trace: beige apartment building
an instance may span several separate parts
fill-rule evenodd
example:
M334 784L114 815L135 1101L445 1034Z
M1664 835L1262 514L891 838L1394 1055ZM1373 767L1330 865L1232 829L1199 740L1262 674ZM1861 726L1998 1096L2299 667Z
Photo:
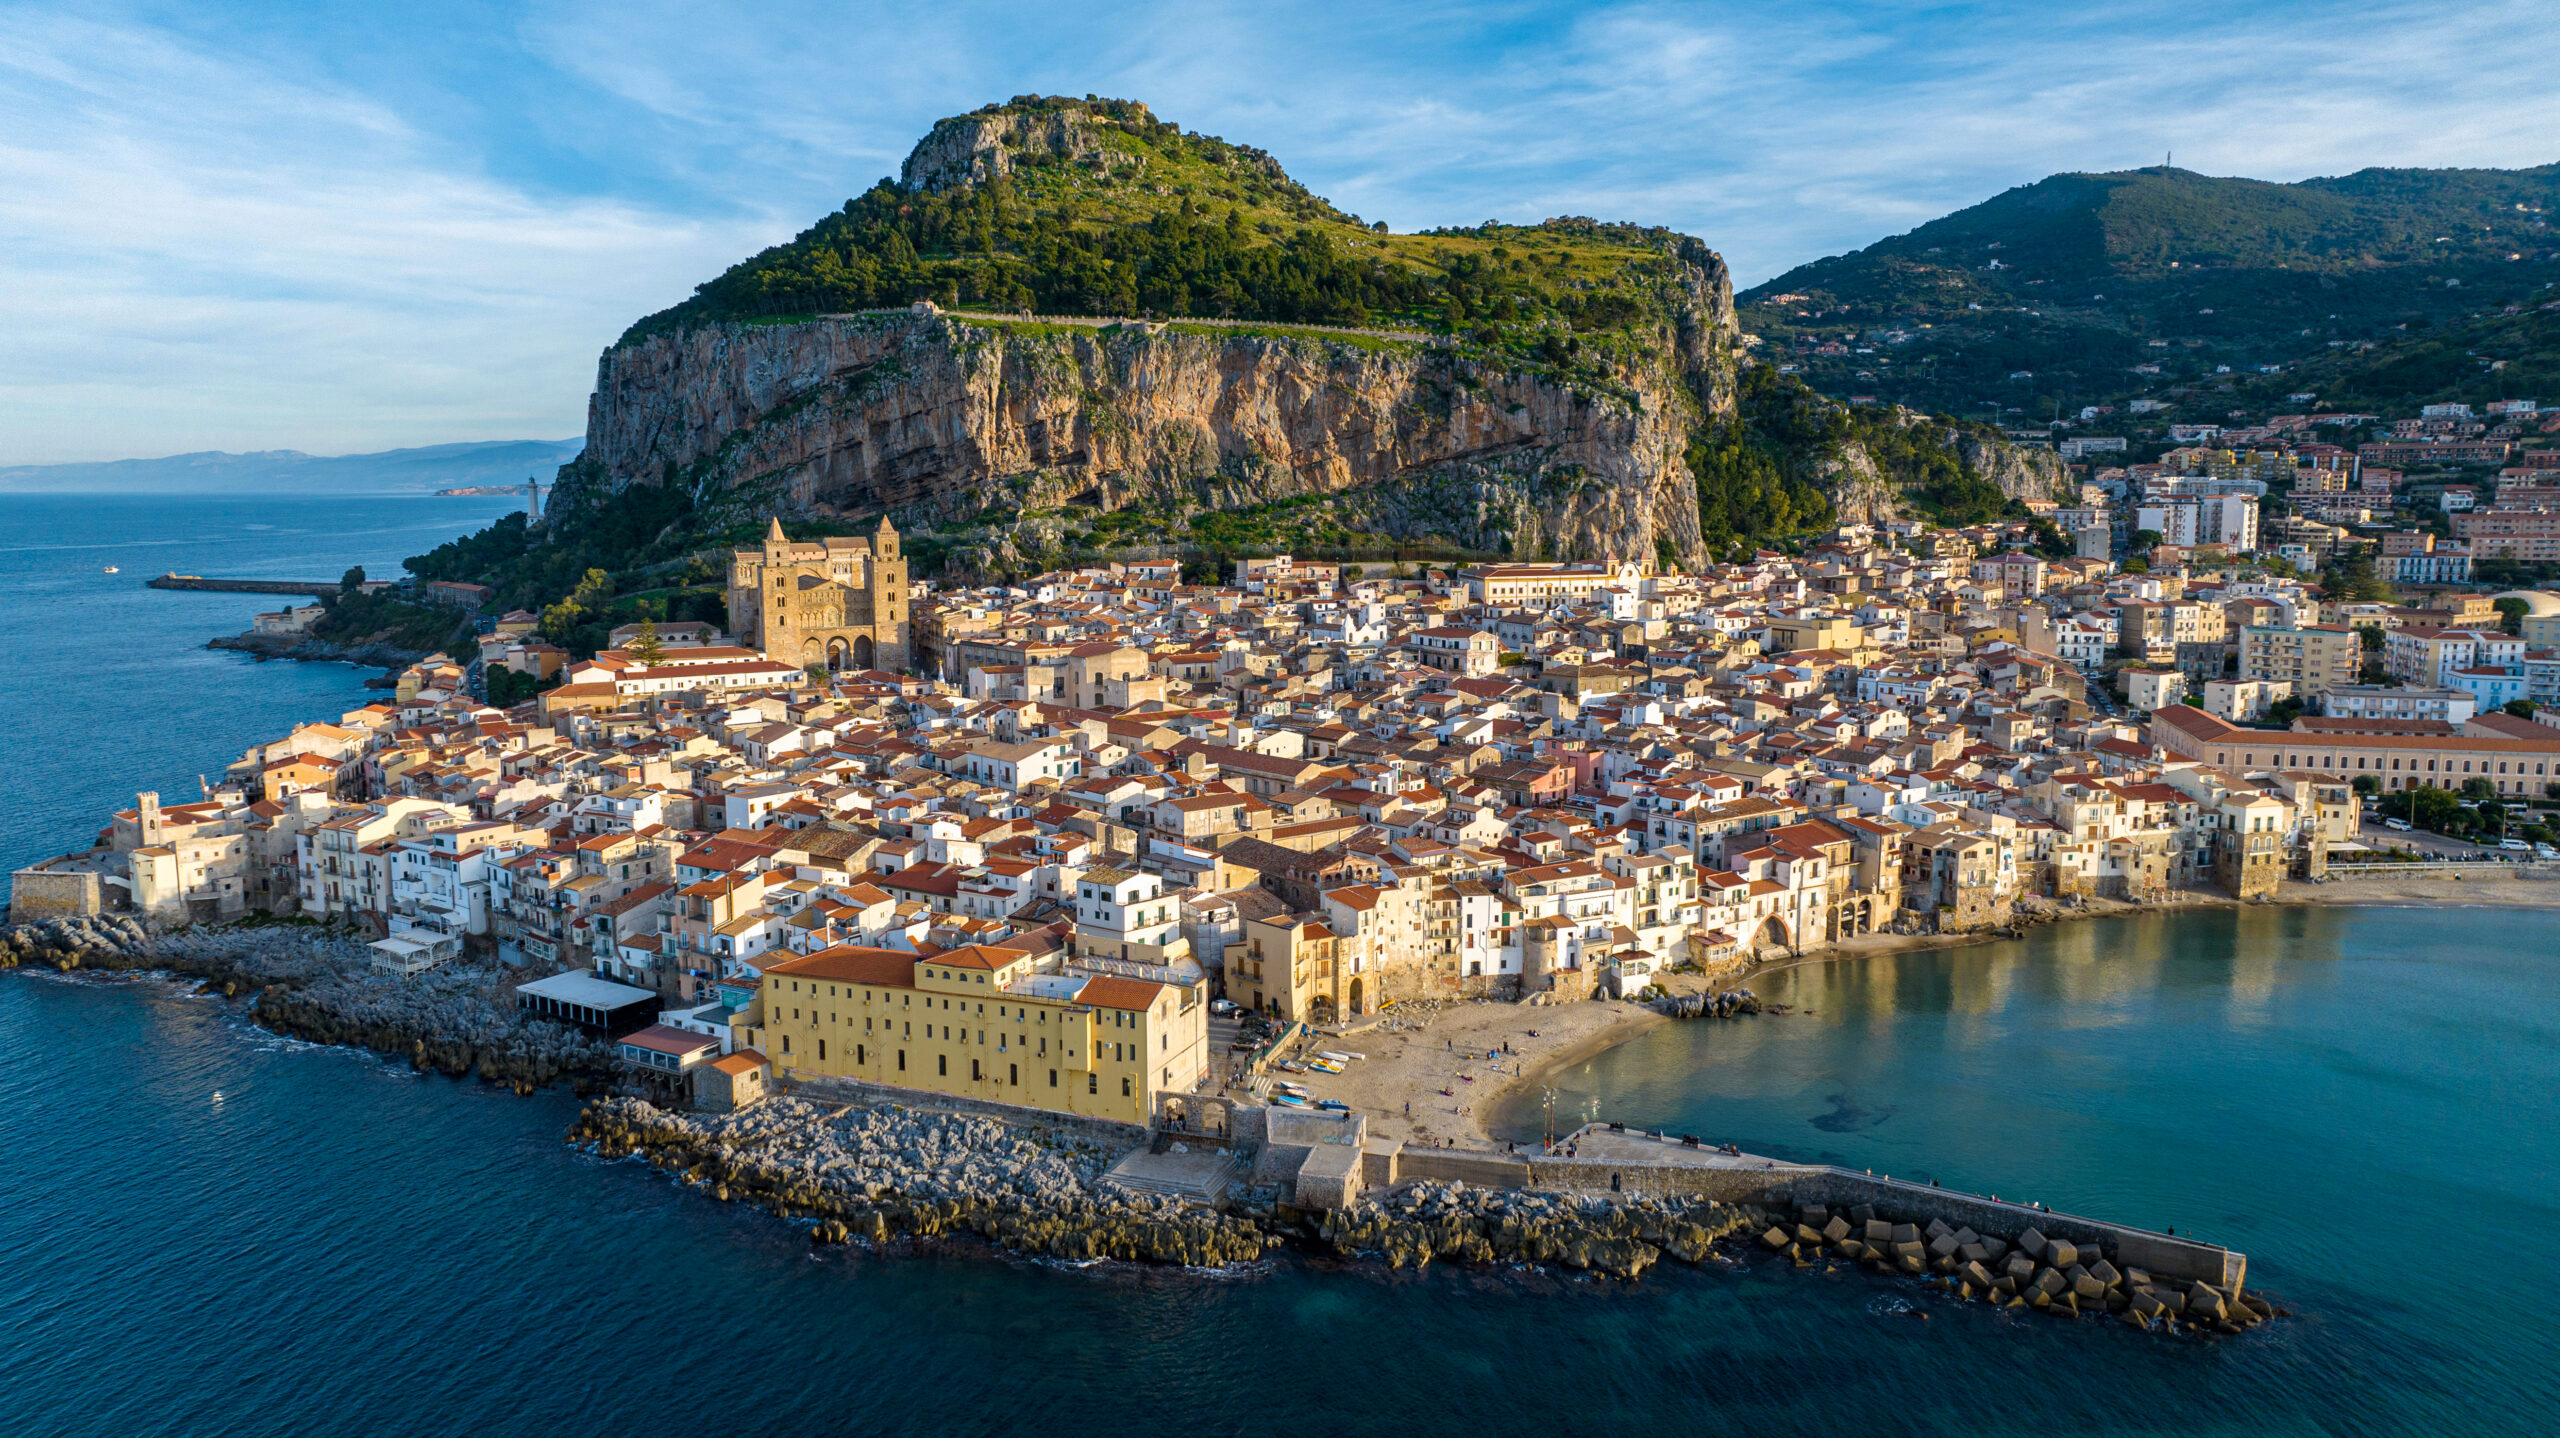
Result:
M2312 626L2297 628L2253 625L2242 628L2238 678L2247 680L2291 682L2295 695L2308 696L2357 682L2363 660L2362 638L2351 628L2343 626Z

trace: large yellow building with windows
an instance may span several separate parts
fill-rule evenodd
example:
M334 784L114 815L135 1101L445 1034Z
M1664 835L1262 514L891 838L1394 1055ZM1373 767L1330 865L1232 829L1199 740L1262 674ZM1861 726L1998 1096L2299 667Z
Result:
M1033 954L991 946L971 946L925 955L898 950L837 946L765 969L753 1039L784 1078L842 1078L1137 1124L1149 1123L1156 1094L1188 1092L1207 1069L1206 1002L1202 987L1102 972L1058 953Z
M777 519L771 522L761 548L732 550L727 601L731 631L744 644L786 663L832 670L904 670L909 662L911 590L898 534L884 514L872 538L827 537L816 541L789 541Z

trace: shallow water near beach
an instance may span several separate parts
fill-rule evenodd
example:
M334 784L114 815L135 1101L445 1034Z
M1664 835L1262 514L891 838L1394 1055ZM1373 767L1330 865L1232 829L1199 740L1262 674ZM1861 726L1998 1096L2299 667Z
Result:
M2252 1279L2303 1315L2238 1339L2202 1343L1951 1304L1906 1283L1798 1270L1765 1258L1616 1285L1520 1271L1396 1273L1289 1258L1224 1277L1009 1261L970 1246L905 1257L809 1249L798 1227L562 1145L574 1099L512 1096L261 1033L234 1006L155 981L0 974L0 1432L42 1435L567 1434L714 1430L1006 1435L1055 1427L1145 1438L1175 1434L2538 1433L2560 1430L2549 1382L2560 1160L2549 1118L2560 1053L2560 952L2551 915L2499 910L2254 909L2101 920L1973 948L1801 966L1755 985L1809 1015L1669 1025L1555 1077L1559 1111L1689 1132L1788 1158L1822 1158L2225 1241L2250 1253ZM12 861L77 846L138 786L178 787L257 740L363 700L359 670L257 663L193 647L276 599L131 593L92 582L103 557L0 548L0 571L32 596L0 677L21 728L1 740ZM225 548L147 566L275 575L382 565L435 542L413 501L380 501L378 536L336 535L311 500L96 506L0 500L18 544L111 545L163 533ZM1534 1096L1507 1117L1534 1132Z

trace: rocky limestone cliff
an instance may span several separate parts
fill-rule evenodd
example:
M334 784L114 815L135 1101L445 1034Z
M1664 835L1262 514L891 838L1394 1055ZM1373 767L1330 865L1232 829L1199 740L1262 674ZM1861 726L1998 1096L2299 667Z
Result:
M1987 442L1975 436L1959 432L1951 437L1958 457L1968 469L1997 484L2005 495L2016 500L2072 500L2076 495L2066 463L2052 450L2026 449L2004 443Z
M582 461L566 477L570 513L582 491L669 482L687 485L701 502L788 515L890 511L907 530L1008 523L1026 510L1149 504L1175 516L1309 494L1342 496L1366 524L1399 538L1570 560L1653 556L1660 537L1686 562L1703 561L1694 482L1681 456L1693 424L1731 407L1733 326L1729 282L1718 259L1701 248L1684 258L1676 321L1652 360L1596 374L1524 365L1482 348L1284 329L1008 323L923 312L838 316L788 324L713 324L651 335L603 356Z
M1864 446L1852 440L1840 444L1836 452L1817 463L1815 479L1830 497L1839 522L1880 524L1901 517L1900 489L1883 475Z
M2068 501L2075 497L2067 465L2052 451L2025 449L1944 425L1914 410L1897 409L1887 421L1904 430L1928 428L1932 442L1952 455L1968 472L1993 483L2009 499ZM1847 439L1813 462L1812 476L1830 498L1840 522L1876 523L1906 517L1902 486L1857 439Z

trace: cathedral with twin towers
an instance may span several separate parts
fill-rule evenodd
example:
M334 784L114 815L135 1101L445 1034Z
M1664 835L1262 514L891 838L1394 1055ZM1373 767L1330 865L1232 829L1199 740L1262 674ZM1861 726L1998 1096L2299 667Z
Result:
M875 669L897 672L907 669L910 651L910 599L908 569L896 530L884 514L872 537L829 537L813 541L790 541L777 518L771 522L761 548L733 549L728 586L729 625L737 639L776 660L835 671Z

